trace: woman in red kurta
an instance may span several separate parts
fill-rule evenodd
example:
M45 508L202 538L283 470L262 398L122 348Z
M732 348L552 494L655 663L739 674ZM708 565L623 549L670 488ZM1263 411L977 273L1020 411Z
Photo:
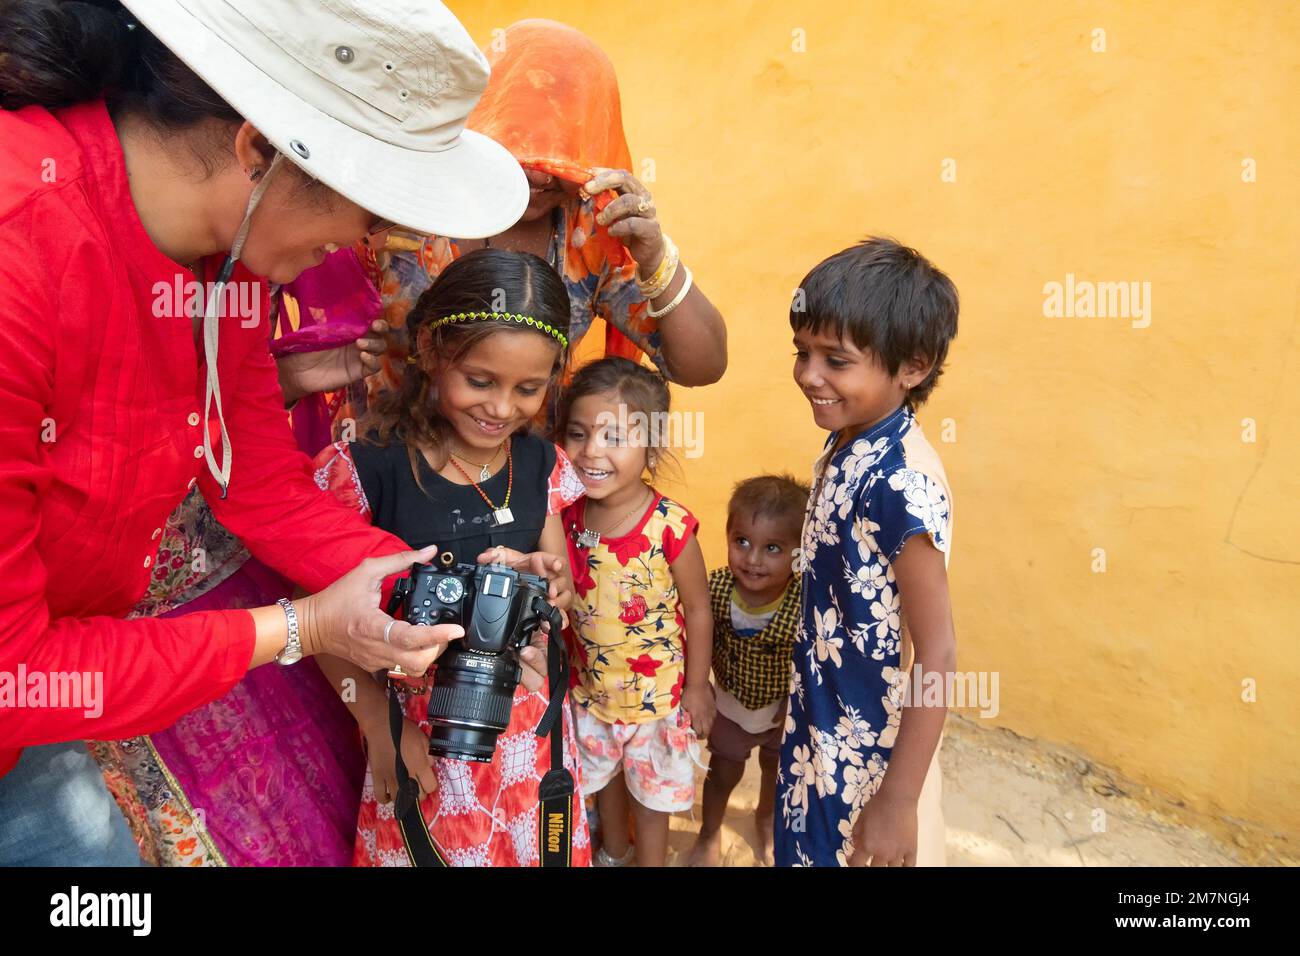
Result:
M0 694L0 863L111 863L112 826L83 841L81 822L104 809L39 791L52 780L98 772L71 752L26 773L20 747L146 734L226 692L251 666L319 652L346 657L371 671L395 664L420 674L459 628L411 628L379 611L381 582L416 556L315 490L308 460L294 447L267 342L265 277L284 282L323 257L326 246L352 243L398 213L378 172L397 159L438 178L439 195L405 196L404 220L430 231L467 228L480 235L503 229L527 202L526 184L509 154L484 138L466 139L459 129L488 76L480 53L441 4L349 0L305 14L268 5L259 24L226 21L174 5L132 0L122 9L21 0L0 13L0 297ZM261 559L314 594L289 606L123 621L148 586L164 521L196 482L220 520ZM361 22L379 23L415 51L436 47L456 82L433 90L415 81L427 72L417 55L377 49ZM316 33L339 38L330 54L280 48L273 37ZM212 279L226 249L228 271L248 238L245 262L205 296L195 295L199 278ZM406 104L400 122L386 96ZM362 81L375 103L355 92Z

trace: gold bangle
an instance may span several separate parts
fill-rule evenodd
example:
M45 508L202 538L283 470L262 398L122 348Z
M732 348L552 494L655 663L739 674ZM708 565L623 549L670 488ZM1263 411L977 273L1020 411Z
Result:
M671 284L675 276L680 258L678 249L666 233L663 237L665 249L664 256L654 274L647 280L637 282L643 298L648 301L657 298L663 294Z
M638 280L638 286L643 298L652 299L662 294L667 285L664 281L664 277L672 267L675 250L669 238L665 235L663 256L657 268L650 278L645 280Z

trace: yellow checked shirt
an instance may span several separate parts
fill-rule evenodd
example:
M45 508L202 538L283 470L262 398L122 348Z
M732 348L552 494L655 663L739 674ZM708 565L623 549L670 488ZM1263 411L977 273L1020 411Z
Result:
M785 697L789 693L790 661L801 612L801 578L796 573L787 587L780 605L768 625L759 633L747 638L738 637L733 628L731 610L734 577L730 569L724 567L711 572L709 582L713 623L713 675L718 684L749 710L758 710Z

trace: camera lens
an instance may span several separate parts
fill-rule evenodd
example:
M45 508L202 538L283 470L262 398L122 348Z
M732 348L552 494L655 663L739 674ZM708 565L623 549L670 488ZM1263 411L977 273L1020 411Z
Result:
M436 756L489 763L495 749L498 736L509 724L515 688L520 678L520 667L509 654L490 655L452 648L437 665L436 679L428 705L430 727L430 753Z

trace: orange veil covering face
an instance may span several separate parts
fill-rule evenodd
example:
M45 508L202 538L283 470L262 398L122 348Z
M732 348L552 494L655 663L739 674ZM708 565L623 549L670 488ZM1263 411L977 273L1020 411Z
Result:
M577 29L546 19L525 19L512 24L494 38L485 52L491 68L490 83L468 121L469 127L501 143L524 167L540 170L572 183L586 184L597 167L631 170L631 158L623 129L619 93L613 65L601 48ZM583 251L591 271L599 271L601 258L617 270L632 261L623 244L599 226ZM605 353L637 358L641 351L612 326L606 328ZM597 213L617 197L609 190L595 198Z

